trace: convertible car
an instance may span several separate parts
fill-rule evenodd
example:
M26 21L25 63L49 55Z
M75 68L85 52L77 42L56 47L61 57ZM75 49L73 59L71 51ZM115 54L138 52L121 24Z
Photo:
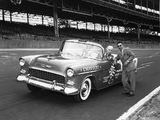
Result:
M47 89L53 91L62 93L66 95L73 95L76 101L81 102L87 100L92 90L99 90L113 85L121 82L121 78L122 66L121 62L118 62L115 66L111 60L105 59L104 54L104 49L101 44L93 42L86 41L75 39L71 40L67 40L63 41L61 46L57 52L53 52L52 54L34 55L21 57L19 60L20 67L20 73L17 78L17 81L25 82L28 88L32 92L37 92L43 89Z

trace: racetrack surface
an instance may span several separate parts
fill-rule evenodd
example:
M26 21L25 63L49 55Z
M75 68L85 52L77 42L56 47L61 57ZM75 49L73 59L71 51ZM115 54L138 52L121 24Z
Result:
M160 80L160 50L133 50L139 59L138 66L138 73L136 76L136 93L134 97L127 97L122 95L123 88L121 84L118 84L108 88L98 91L92 91L90 96L88 100L82 103L78 103L74 101L74 100L71 96L67 96L59 93L52 92L45 90L35 94L32 93L27 89L26 84L20 83L15 81L17 76L19 72L19 66L18 61L19 57L26 55L37 54L51 53L53 50L31 50L25 51L17 50L11 49L13 50L0 50L0 68L1 66L0 73L0 120L60 120L115 120L121 116L125 112L143 98L156 88L158 87L160 83L159 78ZM116 50L113 52L115 53L118 51Z

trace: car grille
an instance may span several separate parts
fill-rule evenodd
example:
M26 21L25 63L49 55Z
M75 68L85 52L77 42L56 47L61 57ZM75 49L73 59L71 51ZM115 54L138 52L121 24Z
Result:
M61 83L64 84L65 80L64 76L63 76L56 74L48 72L35 69L31 68L29 70L30 76L45 80L47 81L51 81L51 83L54 79L57 83Z

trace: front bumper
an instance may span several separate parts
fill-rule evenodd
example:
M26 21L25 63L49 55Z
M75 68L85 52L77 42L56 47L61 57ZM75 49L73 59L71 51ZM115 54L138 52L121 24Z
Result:
M53 91L55 91L63 93L67 95L74 95L78 93L78 89L77 89L73 87L67 86L69 87L62 85L58 85L58 83L54 82L56 81L50 82L36 78L25 75L18 75L17 80L19 82L26 82L27 84L31 84L31 85L46 89Z

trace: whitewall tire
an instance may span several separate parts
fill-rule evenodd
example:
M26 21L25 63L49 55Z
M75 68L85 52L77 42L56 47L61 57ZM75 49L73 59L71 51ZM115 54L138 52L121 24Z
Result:
M85 78L87 79L84 79L80 88L79 93L79 94L74 96L75 100L79 102L81 102L87 100L90 94L92 86L91 80L89 78Z

